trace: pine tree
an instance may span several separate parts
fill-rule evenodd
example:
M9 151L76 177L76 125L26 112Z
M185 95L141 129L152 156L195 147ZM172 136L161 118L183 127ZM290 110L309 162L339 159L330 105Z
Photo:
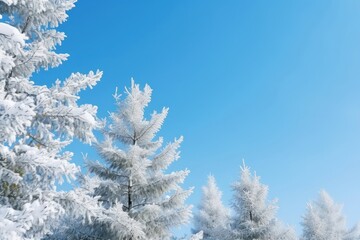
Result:
M179 158L179 149L182 137L162 148L163 141L162 137L155 139L155 135L160 129L168 112L168 108L164 108L160 113L153 112L149 121L144 118L145 109L150 101L152 90L147 84L143 90L132 80L130 89L125 89L126 98L122 100L116 93L115 95L118 111L110 114L111 123L104 131L104 141L96 146L98 153L104 160L106 164L98 162L88 161L87 166L91 173L95 174L99 180L93 194L95 196L100 196L99 200L104 209L104 214L113 219L106 222L97 219L90 225L69 230L85 232L84 228L90 228L94 238L101 236L111 239L133 239L169 239L171 235L170 228L186 223L191 215L190 207L184 204L185 199L189 196L192 190L183 190L179 184L183 182L189 172L188 170L172 172L168 175L165 171L171 163ZM136 228L131 230L124 226L109 225L112 223L121 222L126 215ZM116 208L121 215L115 214L108 216L112 208Z
M67 59L68 54L60 54L55 52L56 46L61 44L65 34L55 29L68 18L67 11L74 7L75 0L0 0L0 179L0 233L1 239L39 239L50 230L51 220L56 219L65 211L65 207L76 210L78 214L88 214L86 207L97 203L80 191L67 193L54 191L56 184L60 184L66 179L71 181L80 170L75 164L69 162L73 154L64 150L74 137L88 143L96 141L92 129L99 127L99 123L96 117L97 107L88 104L78 105L79 92L88 87L93 87L101 77L101 72L85 74L74 73L64 81L56 80L52 87L36 85L32 79L32 75L40 70L58 66ZM84 202L91 205L78 204Z
M342 206L334 202L330 196L325 191L321 191L318 200L308 204L307 210L302 222L303 228L303 239L306 240L351 240L360 239L360 230L358 226L355 226L353 229L349 230L346 229L346 223L345 218L342 213Z
M232 234L231 239L251 240L287 240L296 239L294 232L291 228L285 227L278 221L275 215L277 207L276 207L275 202L268 202L267 197L268 191L268 187L264 185L260 182L260 178L256 175L252 176L249 168L244 163L241 169L241 179L233 185L234 198L233 199L233 208L235 212L235 215L233 219L232 226L233 231Z
M230 231L230 213L229 209L225 208L221 200L222 193L218 188L216 184L215 178L212 176L208 176L208 184L202 188L203 193L198 213L194 216L194 232L203 231L203 239L214 240L221 239L228 234L229 229Z

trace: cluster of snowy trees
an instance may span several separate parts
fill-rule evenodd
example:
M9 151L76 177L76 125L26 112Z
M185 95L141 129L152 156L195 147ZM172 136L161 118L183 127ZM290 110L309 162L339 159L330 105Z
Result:
M32 79L35 72L59 66L69 55L57 53L56 48L66 36L56 28L68 18L67 11L74 7L75 0L0 0L0 240L35 239L154 239L172 239L172 228L188 223L192 216L191 206L184 203L193 189L183 189L181 185L188 174L188 170L167 173L167 167L179 158L179 147L184 138L180 137L165 145L162 138L156 136L168 113L168 108L152 113L148 120L145 115L145 109L151 99L152 90L147 84L143 89L132 81L129 89L125 88L125 96L114 94L117 110L110 114L109 122L100 121L97 116L97 107L89 104L78 104L79 92L94 87L101 78L103 72L74 73L62 81L48 82L50 87L36 84ZM208 184L203 190L203 198L195 215L194 234L187 238L193 240L202 239L296 239L294 231L280 222L276 217L276 203L267 201L267 187L260 182L260 177L252 175L248 167L241 167L241 179L233 185L233 214L221 203L221 193L216 185L215 178L210 175ZM326 193L322 192L318 201L309 204L303 223L304 230L303 239L310 240L360 239L359 227L347 231L340 207L334 203ZM86 160L86 168L91 174L82 176L79 166L71 162L73 154L65 148L76 138L95 147L102 159L98 161ZM71 182L77 180L76 188L67 192L57 190L56 186L66 181ZM95 129L101 131L103 141L97 140L94 134Z
M180 157L178 149L182 140L182 136L163 147L163 139L156 136L169 110L165 107L160 113L154 112L149 121L145 118L144 111L151 99L152 89L146 85L143 91L132 81L131 88L126 90L126 96L123 100L116 93L115 97L118 107L118 111L110 115L110 123L106 124L97 118L97 107L89 104L78 104L80 91L95 86L102 76L102 72L98 71L86 74L74 73L63 81L50 82L51 87L38 85L32 79L34 72L59 66L69 55L55 52L56 48L65 37L64 33L57 31L57 27L67 19L67 11L74 7L75 0L0 0L1 21L0 26L0 239L170 239L172 228L189 222L192 208L184 203L193 189L182 189L180 185L188 174L188 170L164 173L168 166ZM73 154L65 149L76 138L87 144L93 144L103 158L103 162L86 161L86 167L93 174L86 176L81 175L80 167L71 162ZM76 188L67 192L55 190L57 186L65 180L70 182L76 179L79 183ZM98 142L94 135L93 130L101 130L104 136L104 141ZM194 240L201 238L201 232L190 237Z
M277 219L276 214L277 207L275 201L270 201L267 199L268 187L260 182L260 177L255 174L251 174L250 169L244 164L242 165L240 180L232 184L233 198L231 205L233 214L230 214L230 210L224 206L221 200L222 193L217 187L214 176L209 176L207 185L203 187L203 191L202 198L194 218L194 232L202 231L204 240L232 239L245 240L292 240L299 239L292 228L283 224ZM357 225L350 230L346 228L345 218L342 213L342 206L335 203L325 191L321 191L319 195L319 199L308 204L305 214L301 223L303 228L301 240L356 240L360 239L360 225Z

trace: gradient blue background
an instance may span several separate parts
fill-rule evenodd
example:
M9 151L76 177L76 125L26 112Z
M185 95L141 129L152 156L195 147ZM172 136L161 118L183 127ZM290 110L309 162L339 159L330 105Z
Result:
M181 159L172 165L171 171L186 168L192 170L184 186L195 186L195 191L188 202L197 206L201 195L201 186L205 184L209 173L214 175L223 193L224 204L229 205L231 198L231 183L239 178L239 169L242 159L262 177L262 181L269 186L269 198L279 198L278 218L294 226L300 234L301 230L299 223L308 201L314 199L321 189L326 189L336 201L345 205L344 210L350 226L360 219L360 7L360 1L305 0L251 1L228 0L224 1L171 0L165 1L132 1L128 0L110 1L93 1L79 0L76 8L70 11L70 19L60 27L68 37L58 51L70 53L70 59L60 67L37 75L36 79L51 84L57 78L63 79L72 72L101 69L105 72L102 80L93 90L82 93L81 102L99 105L99 117L105 117L115 108L112 96L117 85L122 92L125 85L129 86L131 76L143 86L147 82L154 90L153 99L148 111L159 110L164 106L170 107L170 112L160 133L168 142L183 134L185 139L181 149ZM90 158L95 159L97 155L88 147L75 142L70 149L76 152L74 160L82 165L81 152L89 152ZM182 232L190 231L187 227Z

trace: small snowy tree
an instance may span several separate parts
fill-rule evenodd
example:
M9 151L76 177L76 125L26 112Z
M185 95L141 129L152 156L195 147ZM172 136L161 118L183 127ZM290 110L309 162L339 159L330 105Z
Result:
M233 229L231 239L252 240L287 240L296 239L293 229L283 226L275 216L277 207L274 202L268 202L267 197L268 191L268 187L264 185L260 182L260 178L256 175L252 176L249 168L243 163L241 170L241 179L233 185L234 198L233 199L233 207L235 214L232 224Z
M85 75L77 73L73 74L63 82L58 79L52 87L36 85L31 78L35 72L52 67L56 67L66 60L68 55L55 53L56 46L61 44L65 34L56 30L59 25L67 19L67 11L74 7L75 0L0 0L0 178L0 233L1 239L38 239L48 232L51 225L48 221L58 218L65 210L66 206L81 212L88 206L78 202L87 199L86 203L97 204L85 195L81 197L81 192L55 192L56 183L62 183L64 179L73 179L79 170L77 166L69 162L73 154L64 150L74 136L88 144L96 140L91 130L99 126L96 116L97 108L91 105L77 105L79 91L94 86L101 77L101 72L91 73Z
M325 191L321 191L318 200L308 204L307 210L302 222L303 228L303 240L353 240L360 239L360 230L358 226L356 226L350 230L346 230L346 224L345 219L342 213L342 206L335 203L331 198Z
M163 141L162 137L155 139L155 135L160 129L168 112L168 108L164 108L160 113L153 112L149 121L144 118L145 108L151 100L152 89L146 84L143 91L132 80L130 89L126 89L126 98L122 100L117 94L114 95L118 106L118 111L110 114L111 124L104 131L104 141L96 146L99 154L105 160L106 164L90 161L86 162L88 169L99 179L93 195L100 196L99 200L104 209L103 215L107 215L112 220L106 221L96 218L92 224L67 230L74 232L78 231L87 232L82 229L86 228L91 229L92 236L96 238L101 236L110 239L131 239L169 239L171 235L171 228L188 222L191 212L191 208L183 203L192 191L182 189L179 184L183 182L189 172L188 170L172 172L168 175L165 171L171 163L179 158L179 149L182 137L162 148ZM131 223L126 226L119 225L125 219ZM115 208L119 214L109 214ZM140 226L133 230L127 229L131 226Z
M212 176L208 176L208 184L202 188L203 193L198 213L195 214L194 221L194 232L196 233L203 230L203 239L214 240L221 239L228 234L229 229L230 231L230 211L222 204L221 197L222 193L218 188L216 184L215 178Z

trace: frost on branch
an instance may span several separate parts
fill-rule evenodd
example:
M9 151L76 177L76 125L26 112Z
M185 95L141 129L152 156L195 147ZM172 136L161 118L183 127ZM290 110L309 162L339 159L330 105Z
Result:
M201 231L191 236L189 240L202 240L203 238L203 232Z

